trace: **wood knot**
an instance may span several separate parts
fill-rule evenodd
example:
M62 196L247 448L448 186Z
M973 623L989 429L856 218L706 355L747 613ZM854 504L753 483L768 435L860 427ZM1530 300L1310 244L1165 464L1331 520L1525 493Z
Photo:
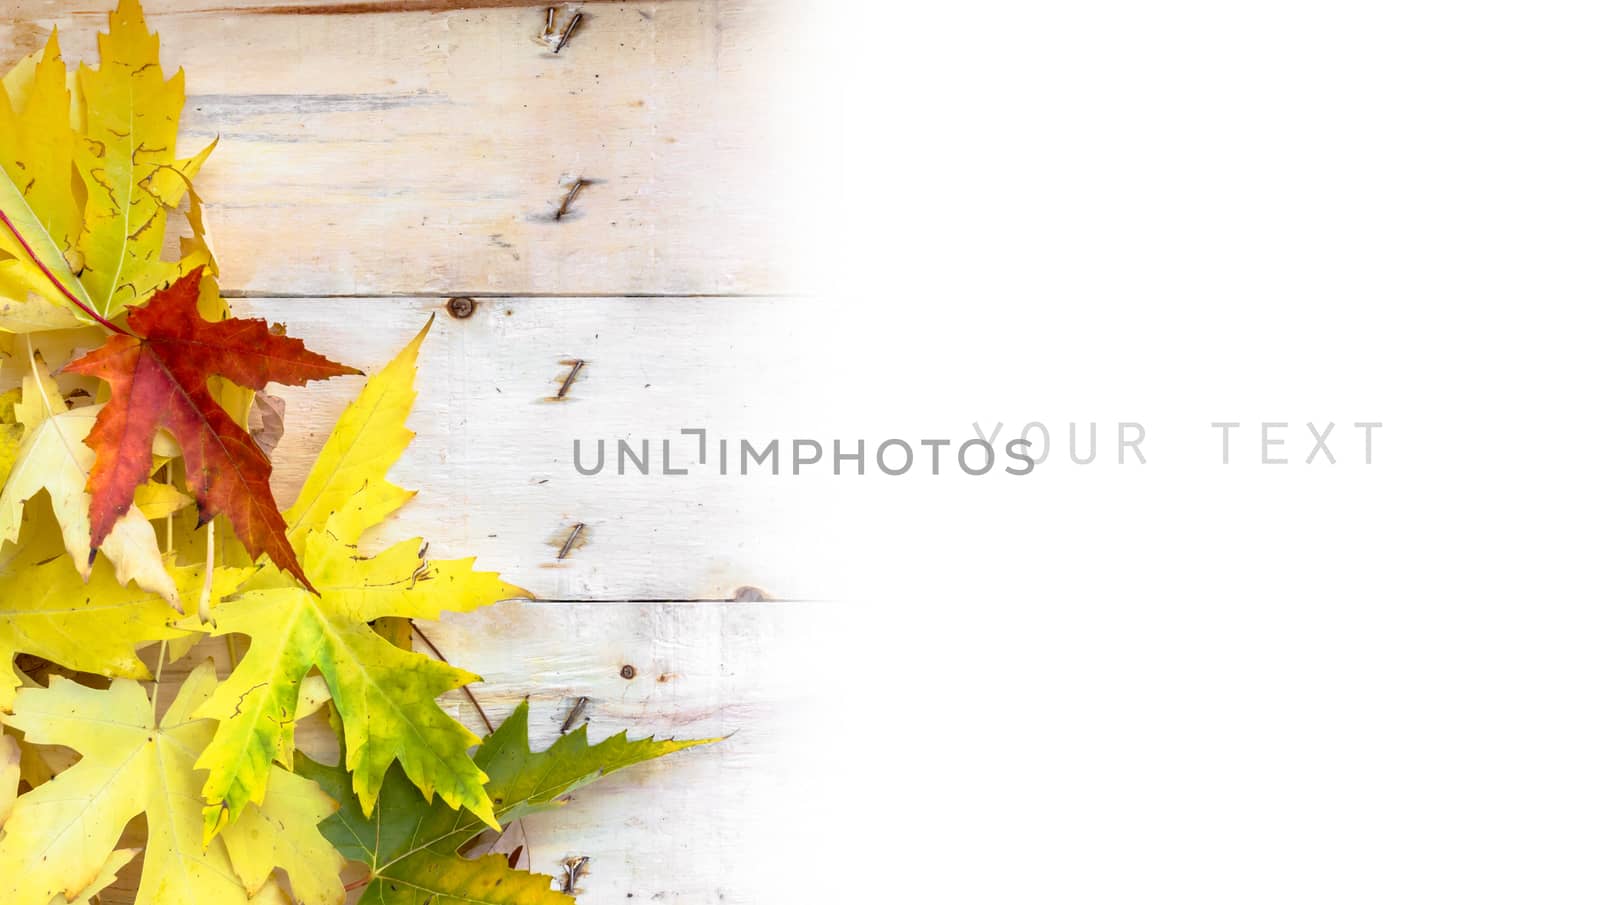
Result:
M465 319L472 316L477 306L476 300L468 297L456 297L450 299L447 304L447 310L451 317L458 319Z

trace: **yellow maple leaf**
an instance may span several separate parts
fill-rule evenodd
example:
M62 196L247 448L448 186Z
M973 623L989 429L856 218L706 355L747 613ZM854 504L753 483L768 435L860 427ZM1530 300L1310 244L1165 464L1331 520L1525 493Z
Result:
M73 192L73 148L75 143L70 118L71 101L66 66L60 52L58 34L53 30L43 49L20 62L8 78L7 91L0 104L0 163L13 183L20 187L54 245L68 250L82 226L82 212ZM14 96L11 89L14 84L18 90Z
M30 787L37 787L70 766L75 758L64 749L34 745L22 741L19 732L9 727L1 727L5 735L18 743L20 750L20 779ZM24 687L40 687L38 683L25 673L18 673L17 677ZM4 821L4 815L0 815L0 826Z
M415 361L426 327L402 353L371 380L339 420L297 501L285 515L297 555L321 595L313 594L270 568L216 610L213 634L240 633L252 638L249 651L202 714L222 720L215 738L197 763L210 772L204 787L208 828L224 826L249 803L260 800L271 763L292 748L293 721L287 720L303 680L315 668L326 681L341 721L355 791L369 814L388 768L395 760L429 800L436 792L450 807L464 808L496 827L492 806L482 787L485 779L466 751L480 740L437 706L437 696L478 679L472 674L389 643L368 624L383 617L437 618L444 610L467 611L502 599L530 595L491 573L473 571L472 560L431 561L424 558L421 539L402 542L376 555L364 555L357 546L362 533L392 513L411 494L388 482L385 475L412 435L403 425L414 396ZM199 630L200 622L192 619L182 625Z
M13 467L19 451L25 428L16 418L16 405L21 401L22 393L20 388L16 388L0 394L0 485L2 485Z
M81 753L82 759L49 782L18 797L0 842L0 900L10 905L46 905L57 897L76 898L100 879L128 822L143 813L148 830L137 905L244 905L285 899L266 874L280 866L306 888L295 887L298 897L315 905L333 905L344 898L337 872L338 856L316 826L335 811L335 804L308 780L281 769L272 773L265 807L223 837L223 845L206 846L201 816L195 805L201 780L193 759L210 738L215 723L194 713L217 689L215 669L208 660L190 674L163 718L155 720L155 704L138 683L119 679L106 689L92 689L55 676L48 688L23 690L6 722L36 743L62 745ZM269 831L278 836L277 844L262 846L258 834ZM235 859L249 865L249 877L242 876Z
M106 564L95 562L87 582L81 580L38 503L29 506L19 544L7 545L0 554L0 580L8 591L0 603L0 657L6 667L0 673L0 709L9 709L21 681L10 665L17 653L33 654L69 668L110 676L147 679L151 674L135 652L153 642L185 636L186 631L171 624L174 615L163 598L152 592L118 584ZM195 607L205 581L204 566L172 567L180 601ZM254 572L249 568L217 568L212 578L214 593L232 593Z
M167 207L157 182L176 178L178 125L185 98L183 70L167 80L159 61L159 39L147 29L139 0L123 0L110 16L110 30L99 37L100 67L81 66L78 74L86 115L74 159L87 191L80 244L85 262L82 279L87 301L103 316L112 317L177 277L177 264L162 259Z
M118 872L130 862L139 853L131 848L115 850L91 882L74 897L69 898L64 895L57 895L51 900L51 905L85 905L94 901L97 896L116 881Z
M183 73L166 80L159 61L159 40L147 29L138 0L124 0L110 16L110 31L100 37L100 67L80 67L75 81L69 78L54 32L43 49L20 62L5 78L0 106L0 331L23 332L59 329L114 316L178 276L180 263L162 258L168 212L180 205L216 142L185 160L176 155L179 116L184 104ZM184 258L211 260L201 247L183 246ZM191 229L199 229L197 206L190 211Z
M87 297L74 267L75 245L82 227L82 208L73 193L73 155L76 143L70 116L71 101L66 70L54 31L43 49L20 62L5 78L5 91L0 94L0 212L5 214L7 229L0 229L0 249L10 257L0 262L0 329L17 331L73 327L81 317L60 293L57 283L80 298Z
M430 319L416 337L370 382L339 418L307 477L294 504L285 512L286 534L292 543L301 543L309 532L329 526L329 519L343 510L344 522L328 528L332 533L353 542L362 532L386 519L415 494L388 481L387 474L416 435L404 424L417 395L414 386L417 356L434 320Z
M0 827L5 826L20 790L20 785L26 774L24 763L24 751L18 739L9 734L0 736ZM95 877L77 895L70 899L60 893L53 898L51 905L72 905L79 902L87 903L96 895L115 881L117 872L133 858L136 851L124 849L114 851Z
M3 826L10 813L20 786L22 773L22 753L20 745L17 740L8 735L0 735L0 826Z

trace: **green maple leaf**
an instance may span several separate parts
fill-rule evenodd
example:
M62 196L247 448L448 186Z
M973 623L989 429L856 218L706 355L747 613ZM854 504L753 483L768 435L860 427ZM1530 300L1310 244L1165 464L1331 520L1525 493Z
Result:
M369 815L364 815L348 773L297 754L296 771L318 782L340 805L340 810L321 824L324 835L347 859L367 866L371 879L359 905L569 905L574 899L551 888L552 877L512 869L502 854L467 860L458 851L490 827L473 814L426 801L414 786L391 770ZM628 740L623 732L590 746L585 725L561 737L547 751L535 752L528 747L528 706L525 701L481 746L473 760L489 778L485 790L494 804L494 816L502 823L566 803L563 796L616 770L715 740Z

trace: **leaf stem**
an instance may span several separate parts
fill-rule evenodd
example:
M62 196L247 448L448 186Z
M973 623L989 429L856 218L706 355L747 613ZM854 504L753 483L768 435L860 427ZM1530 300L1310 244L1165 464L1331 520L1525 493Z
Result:
M24 237L19 229L4 211L0 209L0 220L14 236L31 261L66 299L91 317L96 323L113 332L124 335L132 335L129 331L119 326L102 316L98 311L75 296L42 261Z
M164 638L160 643L160 647L155 667L151 693L151 716L152 726L159 725L158 705L161 679L168 652L168 642Z
M169 512L165 519L165 552L169 553L173 552L173 518L175 513ZM168 459L163 466L164 481L169 487L173 485L173 477L172 460Z
M215 519L207 522L206 547L206 559L204 579L197 609L199 618L202 625L216 625L211 617L210 608L213 586L215 554Z
M493 732L495 727L469 686L463 685L461 689L476 711L489 732ZM409 620L415 634L433 653L442 662L449 663L439 649L427 636L416 623L415 620Z

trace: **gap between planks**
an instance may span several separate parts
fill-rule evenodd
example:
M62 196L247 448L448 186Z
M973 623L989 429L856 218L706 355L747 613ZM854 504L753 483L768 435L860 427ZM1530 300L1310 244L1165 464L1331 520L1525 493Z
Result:
M797 598L772 598L745 600L726 598L687 598L679 599L625 598L563 598L536 597L532 598L508 598L508 600L524 601L536 604L595 604L610 605L633 604L664 605L714 605L759 606L772 604L787 605L798 605L829 602L825 600Z

